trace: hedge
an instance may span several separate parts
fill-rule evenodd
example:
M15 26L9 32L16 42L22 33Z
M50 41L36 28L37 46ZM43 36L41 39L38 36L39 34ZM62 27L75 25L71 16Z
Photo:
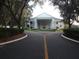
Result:
M5 37L16 35L24 32L24 30L23 29L11 28L5 28L7 29L4 28L0 28L0 38Z
M73 39L79 40L79 29L74 29L70 28L72 29L64 29L64 35Z

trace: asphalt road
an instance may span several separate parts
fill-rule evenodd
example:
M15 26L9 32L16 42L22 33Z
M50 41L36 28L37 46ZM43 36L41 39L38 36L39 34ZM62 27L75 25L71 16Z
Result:
M63 33L51 32L33 32L29 33L28 31L28 37L20 41L12 43L2 46L0 46L0 59L79 59L79 44L73 42L65 39L61 37L61 34Z

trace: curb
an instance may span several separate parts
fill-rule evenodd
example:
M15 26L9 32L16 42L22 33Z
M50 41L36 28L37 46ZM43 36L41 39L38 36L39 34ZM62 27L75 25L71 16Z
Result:
M74 42L79 43L79 41L72 39L67 37L62 34L61 37L62 37L69 40Z
M26 35L22 37L17 39L6 42L0 43L0 46L4 45L15 42L19 41L27 37L29 35Z

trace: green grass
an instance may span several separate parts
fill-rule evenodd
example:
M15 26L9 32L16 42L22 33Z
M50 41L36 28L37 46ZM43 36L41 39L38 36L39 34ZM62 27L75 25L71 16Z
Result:
M42 29L25 29L25 32L31 31L36 32L43 31L54 32L63 32L63 29L58 30L54 29L50 30L48 29L44 30L46 29L40 30Z

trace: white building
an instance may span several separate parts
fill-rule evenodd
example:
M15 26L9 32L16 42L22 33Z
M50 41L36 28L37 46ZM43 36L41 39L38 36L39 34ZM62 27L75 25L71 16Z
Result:
M30 22L30 26L34 29L63 29L64 28L64 24L62 20L63 19L58 19L46 13L43 13L35 17L31 18Z

